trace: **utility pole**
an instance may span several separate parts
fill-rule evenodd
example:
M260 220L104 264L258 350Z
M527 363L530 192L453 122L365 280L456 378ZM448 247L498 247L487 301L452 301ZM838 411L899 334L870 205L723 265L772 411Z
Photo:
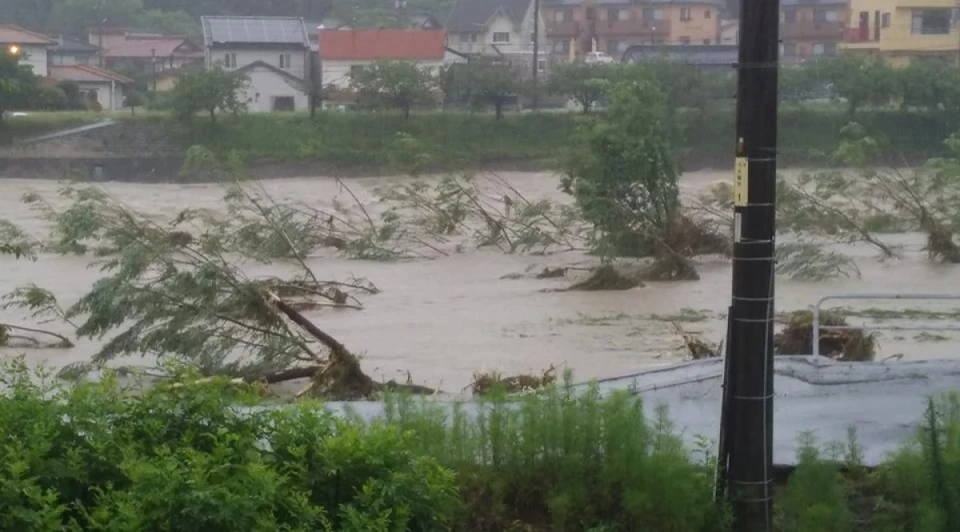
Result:
M539 103L539 52L539 30L540 8L540 0L534 0L534 21L533 44L532 86L532 102L531 106L533 110L537 110Z
M780 0L741 0L739 42L735 155L733 284L729 316L719 454L718 489L733 505L736 530L748 532L770 531L772 526L773 467L773 368L774 269L778 88L779 14Z

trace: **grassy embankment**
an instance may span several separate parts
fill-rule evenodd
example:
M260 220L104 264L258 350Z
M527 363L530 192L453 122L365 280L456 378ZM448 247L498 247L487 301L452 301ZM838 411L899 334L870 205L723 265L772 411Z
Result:
M220 153L236 151L257 162L312 164L333 172L385 171L410 162L409 158L415 154L417 167L435 170L490 168L543 169L552 167L568 152L585 117L579 113L510 114L498 121L488 113L433 112L416 114L408 119L393 113L353 112L323 112L313 121L305 114L249 114L236 117L223 117L215 127L199 118L190 130L170 125L182 145L203 144ZM897 160L877 162L918 162L944 154L943 140L958 127L944 116L884 110L863 110L853 119L864 126L868 134L895 148L890 154ZM852 120L844 109L832 107L786 107L780 111L780 166L826 165L824 153L831 153L839 143L842 128ZM734 110L728 108L705 112L678 112L673 125L680 161L684 169L727 168L732 164L734 129ZM5 136L23 137L97 121L108 116L115 119L157 121L165 118L161 112L140 113L135 117L125 112L108 114L76 113L39 113L8 120Z
M595 389L581 391L563 386L520 397L494 395L480 401L476 414L459 407L449 411L429 400L389 397L386 419L370 423L353 416L338 419L313 402L303 402L277 410L240 411L236 405L259 405L258 388L219 380L201 383L194 374L180 373L175 383L131 394L109 376L104 382L51 392L24 371L9 366L0 375L6 386L0 397L0 451L4 471L0 478L0 529L24 531L69 530L295 531L384 532L391 530L430 531L728 531L729 509L713 502L713 465L707 441L697 449L684 448L665 411L650 412L637 396L619 394L601 398ZM960 399L954 395L932 408L917 439L875 471L867 471L858 462L862 452L853 439L830 453L804 441L798 469L776 491L778 530L804 532L868 530L874 532L956 530L960 483Z

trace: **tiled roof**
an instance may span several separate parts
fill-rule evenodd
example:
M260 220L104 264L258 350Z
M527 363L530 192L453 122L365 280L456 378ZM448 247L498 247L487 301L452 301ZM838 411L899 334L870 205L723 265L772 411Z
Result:
M96 67L87 65L71 65L67 66L48 66L48 76L53 79L59 81L90 82L107 82L114 81L123 84L128 84L133 83L132 79L126 77L111 71Z
M95 45L68 38L60 37L57 44L48 50L52 53L59 53L63 54L78 53L96 53L100 49Z
M201 18L205 45L210 46L214 44L294 44L309 47L309 42L302 18L286 17L244 17L206 16Z
M507 15L513 23L519 25L523 20L530 7L531 0L457 0L452 9L445 26L448 32L480 32L485 31L486 25L497 12L501 11Z
M200 58L204 55L190 40L183 36L150 36L131 34L124 40L112 42L105 46L104 56L115 58L148 58L153 56L162 57L168 57L172 56L190 58Z
M445 33L440 30L399 30L386 29L382 30L324 30L319 33L319 52L321 59L332 60L378 60L382 59L401 60L442 60L445 52Z
M5 43L25 45L32 44L43 44L52 45L57 44L57 41L45 35L10 24L0 24L0 43Z

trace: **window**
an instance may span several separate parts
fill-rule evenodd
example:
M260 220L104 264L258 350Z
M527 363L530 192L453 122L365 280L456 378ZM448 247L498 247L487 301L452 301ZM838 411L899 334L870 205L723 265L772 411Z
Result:
M661 8L656 8L644 7L642 13L643 19L647 21L658 21L664 19L664 10Z
M711 19L712 15L712 11L708 9L704 11L704 18L707 19Z
M889 13L883 13L882 18L882 27L885 28L889 28L891 23L891 14Z
M787 9L782 12L782 16L781 21L789 23L795 23L797 20L797 14L796 10L792 9Z
M595 20L596 18L596 12L595 8L590 7L592 8L587 8L585 13L586 15L586 20L591 21Z
M836 43L816 43L813 47L813 54L816 56L836 56Z
M620 20L620 10L615 8L611 8L607 10L607 16L608 20L612 21L616 21Z
M351 65L350 68L350 76L351 78L355 78L363 73L364 69L364 65Z
M569 12L565 10L559 10L554 13L554 20L557 22L564 22L569 20Z
M494 32L492 38L493 43L510 43L510 32Z
M840 12L836 10L820 9L814 9L814 22L819 23L832 22L836 22L840 21Z
M295 104L295 100L293 96L277 96L273 98L272 111L295 111L296 107Z
M288 69L292 67L291 60L291 55L284 53L280 55L280 59L279 64L280 68L284 69Z
M951 23L951 9L916 9L912 11L912 34L937 35L949 34Z
M539 73L542 73L546 71L547 61L542 59L540 59L539 61L538 59L537 69Z
M236 68L237 64L236 53L226 53L224 59L224 66L227 68Z
M711 39L703 39L703 45L711 45Z
M683 45L689 45L690 43L690 38L685 36L678 38L678 44Z
M477 33L464 33L459 35L460 41L463 43L475 43L477 40Z
M691 9L689 8L681 8L680 13L680 20L683 21L688 21L692 20L692 16Z
M796 55L796 45L792 43L789 43L781 45L781 55L784 57L792 57Z
M570 50L570 42L567 40L558 40L553 43L553 51L556 53L568 54Z

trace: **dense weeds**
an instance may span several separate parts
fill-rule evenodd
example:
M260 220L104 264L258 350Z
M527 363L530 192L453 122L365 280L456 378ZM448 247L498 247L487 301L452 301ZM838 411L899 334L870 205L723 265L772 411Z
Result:
M564 383L512 398L496 387L470 404L450 404L403 395L388 395L384 417L370 420L348 412L339 418L310 400L279 408L264 408L257 385L220 379L198 379L200 373L182 366L167 367L174 380L159 386L124 384L109 372L99 382L63 387L47 373L31 373L21 360L4 363L0 401L0 453L6 473L0 478L0 527L5 530L320 530L337 531L438 530L487 531L607 530L724 531L730 524L727 505L714 502L712 445L704 439L692 449L684 445L664 409L648 409L639 397L623 393L601 396L596 388L578 389ZM957 395L931 401L919 435L874 471L865 468L853 432L849 442L818 447L809 435L803 438L798 467L779 492L775 505L780 531L860 530L945 532L956 530L960 420Z

